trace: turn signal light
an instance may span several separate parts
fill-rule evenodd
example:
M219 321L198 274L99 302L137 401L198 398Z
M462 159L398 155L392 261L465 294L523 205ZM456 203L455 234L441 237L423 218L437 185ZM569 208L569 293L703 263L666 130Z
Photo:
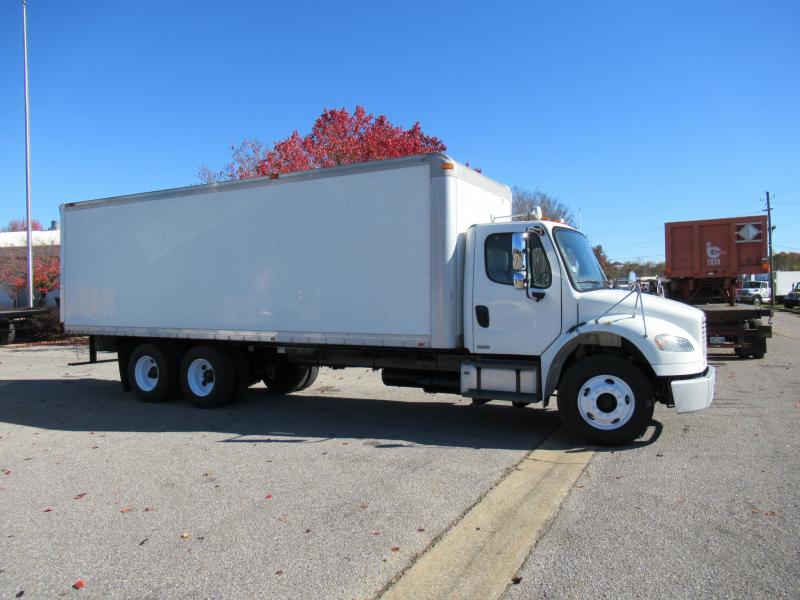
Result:
M454 163L444 162L440 164L440 169L445 170L450 170L454 169Z

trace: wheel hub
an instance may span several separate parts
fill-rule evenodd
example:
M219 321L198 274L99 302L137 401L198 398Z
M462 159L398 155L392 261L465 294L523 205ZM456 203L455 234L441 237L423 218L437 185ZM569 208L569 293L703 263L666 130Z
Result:
M200 397L205 397L212 393L215 383L215 378L214 369L210 362L203 358L197 358L190 363L186 374L188 386L194 395Z
M578 401L579 412L584 421L596 429L605 430L612 430L621 428L629 421L635 411L635 397L629 385L623 380L617 376L604 374L593 377L581 386Z
M158 385L160 376L157 364L151 355L143 355L137 359L134 368L134 377L137 387L144 392L152 392Z

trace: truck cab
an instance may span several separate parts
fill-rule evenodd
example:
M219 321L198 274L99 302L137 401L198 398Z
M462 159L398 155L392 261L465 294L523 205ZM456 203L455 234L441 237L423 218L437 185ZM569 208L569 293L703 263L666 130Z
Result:
M799 305L800 305L800 282L796 282L793 286L790 292L784 297L783 304L785 308L791 309Z
M772 295L772 291L769 283L765 281L745 281L742 287L737 290L736 295L736 302L752 304L757 306L770 301Z
M583 437L598 443L620 443L636 437L651 420L655 400L673 406L679 413L707 408L713 397L715 370L707 364L704 313L694 307L655 296L641 294L639 286L631 291L611 288L585 235L561 222L540 220L475 225L465 235L467 261L464 280L464 343L471 356L461 364L461 394L476 399L506 399L519 403L547 399L556 392L561 418Z

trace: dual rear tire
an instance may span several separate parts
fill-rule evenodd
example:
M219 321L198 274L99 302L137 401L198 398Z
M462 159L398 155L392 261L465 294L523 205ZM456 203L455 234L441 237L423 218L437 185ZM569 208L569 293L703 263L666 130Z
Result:
M231 349L210 345L202 345L191 347L181 356L177 348L168 344L144 343L135 347L129 355L127 366L127 379L131 389L137 397L146 402L163 402L173 399L182 393L194 406L201 408L216 408L238 400L257 379L253 375L249 358L243 350L237 348ZM264 382L273 393L286 394L303 390L312 385L318 374L318 368L293 365L285 365L271 369L269 376L264 378Z

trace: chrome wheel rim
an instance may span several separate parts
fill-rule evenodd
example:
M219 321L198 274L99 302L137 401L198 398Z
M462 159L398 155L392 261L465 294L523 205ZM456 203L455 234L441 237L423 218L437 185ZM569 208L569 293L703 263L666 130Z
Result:
M594 428L606 431L618 429L624 426L631 418L635 409L635 397L629 385L622 379L614 375L602 374L592 378L581 386L578 396L578 406L579 412L584 421Z
M151 392L157 387L160 375L156 361L150 355L143 355L137 359L134 368L134 376L137 387L144 392Z
M187 382L190 389L195 396L204 397L212 393L215 385L215 375L213 367L210 362L203 358L197 358L191 362L187 370Z

